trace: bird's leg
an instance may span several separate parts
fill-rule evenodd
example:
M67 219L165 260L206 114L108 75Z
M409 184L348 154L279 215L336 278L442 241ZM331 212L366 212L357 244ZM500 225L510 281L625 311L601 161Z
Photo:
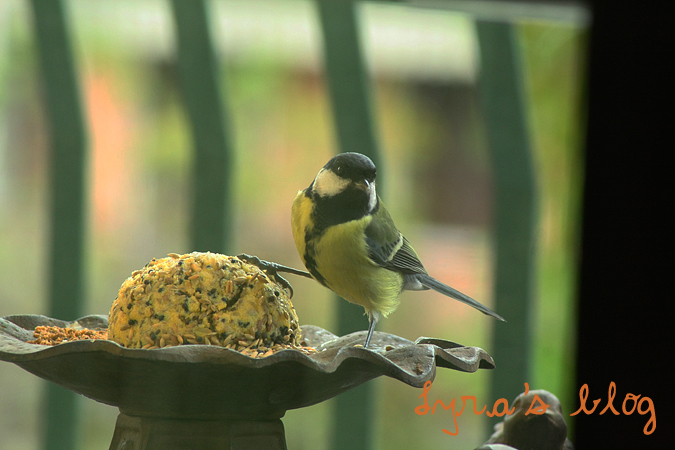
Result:
M376 311L369 311L368 313L369 323L369 327L368 332L365 343L364 348L368 348L371 338L375 328L375 326L379 319L380 315L380 313Z
M272 262L261 260L257 257L242 253L236 256L238 258L256 266L271 275L284 287L290 291L290 296L293 297L293 291L292 287L288 281L278 274L278 272L284 272L307 277L312 278L308 272L285 266Z

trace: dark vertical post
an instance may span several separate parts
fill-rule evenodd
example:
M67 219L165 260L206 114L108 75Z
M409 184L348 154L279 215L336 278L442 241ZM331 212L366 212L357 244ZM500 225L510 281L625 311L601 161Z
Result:
M665 68L664 43L671 41L671 16L663 13L658 2L612 2L592 1L592 19L588 52L589 76L587 80L588 118L585 146L583 205L577 315L576 399L567 414L578 411L582 404L581 388L586 385L588 389L586 408L590 411L596 398L603 398L593 415L580 411L575 417L575 434L571 439L579 448L668 448L671 444L670 426L661 421L656 430L656 410L670 411L673 388L671 359L673 270L672 231L673 185L672 176L672 112L672 71ZM614 382L613 405L621 416L609 411L600 415L608 400L610 384ZM623 413L639 402L642 406L629 416ZM632 403L630 394L641 396Z
M51 223L49 257L49 316L65 320L73 320L81 317L83 300L82 289L83 283L82 262L84 227L84 171L87 140L83 123L78 86L63 6L60 0L32 0L42 76L47 119L51 137L50 184L50 217ZM78 413L76 394L53 384L48 384L47 394L45 448L51 450L75 448Z
M369 80L363 63L355 14L355 4L350 1L340 1L320 0L318 4L324 39L324 60L329 91L339 148L341 152L353 151L368 155L378 167L378 187L382 187L381 160L376 141L370 103ZM372 443L373 390L371 384L364 384L337 397L331 448L356 450L370 448ZM360 307L338 298L338 319L337 332L339 336L367 329L367 321Z
M172 4L177 33L178 61L180 84L192 131L194 150L193 164L191 245L193 250L227 253L232 231L232 212L231 187L234 171L233 167L232 148L228 139L228 121L218 80L218 66L209 32L206 6L204 0L173 0Z
M495 310L506 319L509 323L495 323L491 352L498 367L492 375L489 405L499 398L506 398L511 402L524 388L524 382L529 381L531 354L531 323L536 230L536 193L532 156L527 129L521 71L521 61L515 28L511 24L481 21L477 23L481 58L481 89L484 113L493 165L495 202L494 230L496 247L495 288L494 286Z

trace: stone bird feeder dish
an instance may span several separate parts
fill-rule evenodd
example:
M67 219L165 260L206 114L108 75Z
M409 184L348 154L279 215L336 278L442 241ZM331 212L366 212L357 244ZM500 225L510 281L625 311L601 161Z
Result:
M366 331L358 332L340 338L316 326L301 326L304 344L318 349L317 353L306 355L296 350L283 350L264 358L253 358L223 347L202 345L187 345L146 350L125 348L110 340L87 340L68 342L52 346L29 344L35 327L42 325L63 327L108 328L107 316L87 316L72 323L37 315L14 315L0 318L0 360L11 362L33 374L102 403L118 407L120 411L110 450L187 449L286 449L282 418L287 410L309 406L326 400L381 375L392 377L414 387L421 387L435 376L436 366L467 372L494 368L494 361L484 350L438 339L420 338L413 342L391 334L376 332L368 350L356 345L363 343Z

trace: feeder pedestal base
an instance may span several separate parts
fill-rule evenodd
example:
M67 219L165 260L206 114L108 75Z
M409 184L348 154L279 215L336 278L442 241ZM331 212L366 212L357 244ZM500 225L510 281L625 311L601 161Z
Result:
M112 442L108 450L190 450L194 449L207 450L256 450L260 449L279 450L287 450L283 425L280 419L255 421L203 420L165 419L160 418L131 416L120 413L117 420Z

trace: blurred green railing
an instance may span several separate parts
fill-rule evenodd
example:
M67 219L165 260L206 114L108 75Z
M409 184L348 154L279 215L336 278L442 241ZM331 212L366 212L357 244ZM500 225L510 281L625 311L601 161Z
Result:
M49 257L49 317L79 318L83 309L82 288L83 284L82 267L84 224L84 171L87 143L86 133L83 123L77 79L62 5L60 1L42 0L32 0L44 89L46 117L50 127L52 153L49 167L50 187L51 225ZM59 386L49 384L47 388L46 417L46 449L73 449L76 441L77 411L75 394Z
M511 24L482 21L478 23L482 68L481 86L485 119L493 162L496 196L496 210L494 228L497 255L495 271L494 309L508 320L508 324L495 323L494 339L490 351L500 368L492 373L492 398L514 398L528 379L530 354L530 308L534 243L536 190L523 106L518 48ZM78 318L82 310L82 278L84 173L87 145L76 73L72 58L68 27L61 0L32 0L45 96L45 106L51 133L51 176L50 316L65 319ZM207 3L201 0L172 0L178 46L177 51L181 88L192 131L194 150L191 244L194 249L227 252L231 234L231 181L234 174L230 131L224 93L217 82L217 63L209 35ZM378 148L369 92L369 82L360 48L355 6L353 1L317 0L317 6L323 30L325 65L339 148L343 151L358 151L369 155L379 167L378 181L381 185L382 160ZM371 448L374 395L370 383L337 397L331 448L355 450ZM72 449L76 447L77 407L74 394L50 384L46 414L45 449ZM364 329L362 311L345 302L338 302L338 334ZM452 3L434 2L435 6L452 7Z
M524 390L523 382L531 382L531 320L536 232L536 190L531 148L529 144L522 87L522 66L514 27L507 23L479 21L477 25L481 59L481 90L484 116L492 164L495 192L493 229L496 261L494 269L494 305L496 312L506 319L508 323L495 323L490 351L500 369L494 371L491 378L490 397L487 404L493 405L498 398L505 398L511 401ZM499 418L494 416L492 423L498 422Z
M207 5L204 1L181 0L171 0L178 43L177 51L181 90L191 126L194 150L191 223L190 227L192 250L227 253L232 231L232 206L231 181L234 173L233 166L231 129L228 125L224 93L220 92L217 74L218 65L213 51L207 19Z

